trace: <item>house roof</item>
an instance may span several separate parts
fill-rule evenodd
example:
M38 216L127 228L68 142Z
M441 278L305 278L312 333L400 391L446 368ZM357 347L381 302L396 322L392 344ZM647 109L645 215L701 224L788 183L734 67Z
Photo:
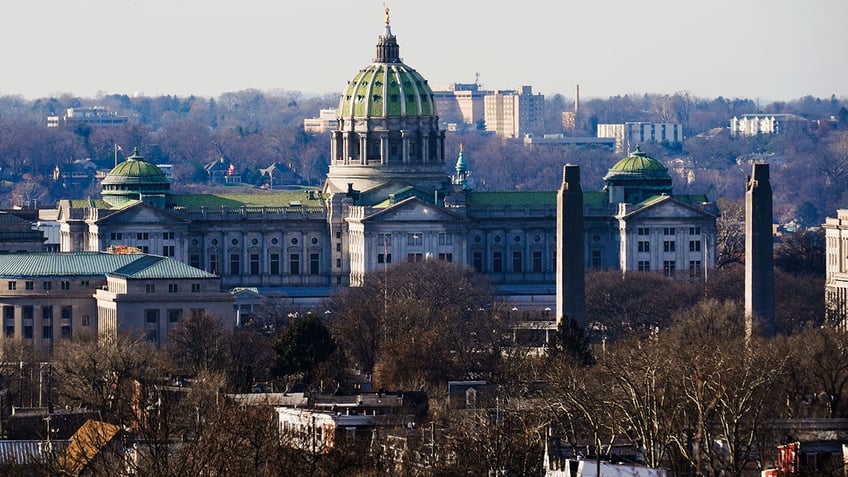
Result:
M121 430L120 426L100 421L88 420L77 431L71 438L68 446L60 457L60 466L71 475L80 475L87 465L101 452L103 448L119 435Z
M54 453L62 453L67 447L70 441L66 440L54 439L50 441L49 446L45 440L12 440L0 439L0 463L4 464L23 465L46 462L54 456Z
M101 276L110 274L132 278L212 278L216 276L189 266L171 258L142 254L113 254L98 252L46 252L44 253L9 254L0 255L0 277L8 278L58 277Z

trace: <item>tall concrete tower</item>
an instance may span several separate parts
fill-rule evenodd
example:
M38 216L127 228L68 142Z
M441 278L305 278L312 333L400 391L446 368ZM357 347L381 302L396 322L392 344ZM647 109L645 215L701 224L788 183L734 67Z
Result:
M773 247L773 239L772 226L773 222L772 199L768 164L754 164L752 174L748 178L746 186L745 250L745 303L746 337L751 337L755 327L763 337L773 337L776 333L774 294Z
M563 180L557 196L557 271L556 294L557 325L559 325L563 318L575 319L581 326L585 326L585 299L584 254L583 205L583 195L581 187L579 165L565 165L563 171Z

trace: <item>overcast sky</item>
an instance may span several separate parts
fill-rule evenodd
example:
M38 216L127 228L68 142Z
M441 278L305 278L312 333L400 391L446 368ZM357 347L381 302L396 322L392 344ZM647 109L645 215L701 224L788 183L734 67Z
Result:
M403 61L420 72L435 86L478 79L486 89L513 89L525 84L546 95L561 93L570 98L579 82L583 98L630 94L687 91L698 97L741 97L766 101L795 99L809 94L820 97L848 96L848 0L502 0L389 0L393 33L397 36ZM308 95L340 92L357 71L374 59L376 39L383 32L383 1L373 0L35 0L7 2L0 17L0 95L20 95L31 99L68 93L89 98L100 94L191 95L209 97L250 88L296 90Z

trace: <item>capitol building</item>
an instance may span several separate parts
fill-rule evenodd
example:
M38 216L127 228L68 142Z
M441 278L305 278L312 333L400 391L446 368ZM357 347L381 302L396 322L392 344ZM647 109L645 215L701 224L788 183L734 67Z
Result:
M462 150L446 152L433 93L424 76L401 60L398 42L387 19L372 62L356 72L344 87L337 110L338 124L331 134L329 173L322 189L304 189L248 194L175 194L165 173L137 151L105 176L99 200L60 200L56 212L62 252L98 252L128 250L165 257L219 277L221 290L233 293L236 309L253 299L286 298L294 303L315 304L341 287L362 285L371 272L401 261L443 260L468 265L494 283L503 297L554 303L557 263L557 191L475 191L467 184L468 170ZM703 195L675 195L667 168L638 149L609 167L602 190L583 192L585 269L664 273L671 277L700 277L714 265L717 207Z

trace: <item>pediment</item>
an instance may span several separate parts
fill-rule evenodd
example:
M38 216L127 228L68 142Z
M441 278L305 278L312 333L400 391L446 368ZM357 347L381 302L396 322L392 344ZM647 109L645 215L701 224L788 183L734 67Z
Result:
M189 222L189 221L161 209L140 202L109 215L95 222L99 225L144 224L184 224Z
M656 219L667 218L678 219L716 217L710 210L696 205L689 204L681 202L669 196L650 202L643 206L626 214L625 217L630 218L649 219L658 218Z
M373 222L452 222L465 221L465 218L428 202L426 202L416 197L411 197L405 200L369 215L363 218L362 221Z

